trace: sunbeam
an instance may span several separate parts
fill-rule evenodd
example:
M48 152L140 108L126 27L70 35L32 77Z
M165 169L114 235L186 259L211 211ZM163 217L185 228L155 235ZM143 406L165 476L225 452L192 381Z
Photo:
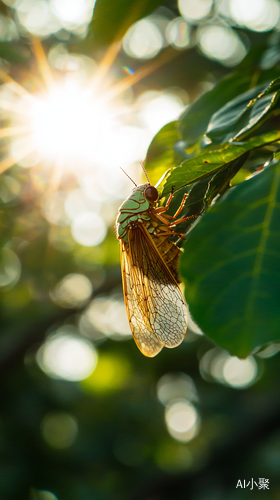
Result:
M135 84L178 54L172 49L168 49L154 61L146 63L135 73L131 71L118 82L112 76L112 68L121 48L121 42L115 42L107 49L96 70L92 71L91 66L86 67L86 72L66 66L64 71L59 73L52 68L40 41L32 37L32 48L37 63L38 75L33 75L33 91L28 91L10 76L0 70L0 78L4 83L0 89L0 108L4 111L4 120L0 133L0 139L5 140L6 154L0 162L0 172L4 172L16 163L25 168L38 165L41 171L48 172L48 190L58 190L64 173L72 173L83 182L82 178L95 178L95 184L100 186L100 190L118 191L119 196L123 196L121 186L125 185L125 179L118 180L120 164L129 172L133 164L143 159L154 132L147 127L140 108L147 108L147 101L143 102L135 99L132 90ZM67 61L79 61L80 56L66 53Z
M32 43L33 51L37 61L38 67L45 83L47 89L50 89L54 83L54 81L52 73L46 57L46 55L41 44L39 40L34 37L32 40Z

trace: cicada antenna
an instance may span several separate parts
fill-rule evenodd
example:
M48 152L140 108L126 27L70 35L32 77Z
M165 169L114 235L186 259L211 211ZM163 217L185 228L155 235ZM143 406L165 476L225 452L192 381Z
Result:
M122 168L121 166L120 168L124 173L132 182L137 188L137 185L133 180Z
M139 162L144 172L149 184L150 184L150 181L148 175L144 166L143 162Z

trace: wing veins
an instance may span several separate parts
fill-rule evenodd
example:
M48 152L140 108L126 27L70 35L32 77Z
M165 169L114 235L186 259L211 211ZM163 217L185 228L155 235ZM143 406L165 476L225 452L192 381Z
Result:
M128 243L122 243L122 261L124 290L125 300L132 332L139 349L147 356L153 356L157 354L164 344L167 347L174 347L182 343L187 326L187 307L177 283L171 272L159 252L151 236L143 225L139 224L137 228L131 229L128 234Z

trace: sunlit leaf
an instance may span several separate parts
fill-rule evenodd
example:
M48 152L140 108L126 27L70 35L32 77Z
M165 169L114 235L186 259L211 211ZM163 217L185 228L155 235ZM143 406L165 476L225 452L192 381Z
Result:
M182 157L184 150L182 149L180 158L179 152L175 148L176 143L181 140L181 135L178 129L178 122L174 121L164 126L156 135L150 145L147 154L145 167L148 173L152 185L156 184L168 169L171 169L180 163L186 156Z
M200 179L216 171L225 165L240 157L246 153L254 149L278 140L280 139L280 131L273 131L266 134L254 137L243 143L235 143L225 144L215 150L206 151L193 158L185 160L179 167L173 169L167 178L163 193L164 195L174 189L179 189Z
M214 206L193 230L184 246L185 251L181 260L180 272L184 280L186 297L192 315L207 336L219 345L229 350L232 355L245 357L255 348L265 343L279 340L280 336L279 328L280 316L279 288L280 270L280 237L279 218L280 196L280 162L275 165L267 168L263 172L244 182L231 190L224 200Z

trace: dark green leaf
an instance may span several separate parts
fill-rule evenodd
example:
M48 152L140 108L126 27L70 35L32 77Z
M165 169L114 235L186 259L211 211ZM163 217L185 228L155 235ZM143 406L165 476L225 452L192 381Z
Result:
M275 71L264 71L260 75L258 71L244 71L240 72L236 72L228 76L221 81L211 90L202 95L199 99L192 104L183 115L180 127L183 139L190 145L196 143L202 137L206 130L212 115L234 98L247 91L253 86L272 79L280 74Z
M279 225L280 189L280 162L247 181L232 189L224 199L210 210L193 230L184 246L185 251L181 260L180 272L185 282L185 294L194 318L205 333L220 346L229 350L232 355L246 357L253 349L266 343L279 340L280 306L279 284L280 280L280 229Z
M218 143L227 141L235 135L237 131L236 129L237 125L241 120L244 114L248 109L248 104L258 96L268 85L260 85L243 93L234 99L227 102L227 104L214 113L209 123L206 133L211 140Z
M247 159L250 153L247 153L242 156L236 160L234 160L220 169L213 177L209 183L209 186L204 200L206 205L210 206L214 198L219 194L223 194L230 186L230 181L237 173L242 167Z
M180 166L173 169L167 179L164 188L163 195L165 195L173 189L179 189L200 179L219 169L223 166L240 157L246 153L254 149L278 140L280 139L280 131L275 131L254 137L243 143L234 143L226 144L215 150L206 151L193 158L184 161Z
M265 120L271 115L271 111L275 109L278 104L279 98L280 78L278 78L268 85L260 85L246 92L229 102L213 115L209 123L206 133L209 138L214 142L219 143L225 142L231 140L243 139Z
M181 217L185 217L190 218L176 226L176 232L183 233L185 236L188 232L197 221L198 217L204 208L205 207L204 198L208 188L211 177L212 176L208 176L195 183L191 188L192 189L186 187L174 194L174 196L177 203L176 209L178 208L183 197L184 192L188 192L189 194L184 207L180 214ZM181 247L182 241L177 242ZM176 210L173 210L170 214L174 214Z

